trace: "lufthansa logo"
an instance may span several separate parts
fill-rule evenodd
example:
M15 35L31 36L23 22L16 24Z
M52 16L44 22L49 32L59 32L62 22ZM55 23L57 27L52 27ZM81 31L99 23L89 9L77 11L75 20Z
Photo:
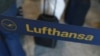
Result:
M7 30L13 31L17 30L17 24L16 26L15 22L11 21L13 20L4 19L0 21L2 22L1 23L2 27L6 29Z

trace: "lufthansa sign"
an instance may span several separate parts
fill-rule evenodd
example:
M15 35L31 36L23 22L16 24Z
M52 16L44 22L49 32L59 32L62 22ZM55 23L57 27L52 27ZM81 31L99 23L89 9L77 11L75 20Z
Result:
M8 32L20 34L25 35L30 35L39 37L42 36L47 38L51 38L54 39L67 41L78 42L83 43L96 45L100 45L100 37L99 39L100 35L100 30L96 29L89 28L77 26L62 24L47 22L35 20L31 20L20 18L8 17L4 16L0 16L0 31L4 32Z

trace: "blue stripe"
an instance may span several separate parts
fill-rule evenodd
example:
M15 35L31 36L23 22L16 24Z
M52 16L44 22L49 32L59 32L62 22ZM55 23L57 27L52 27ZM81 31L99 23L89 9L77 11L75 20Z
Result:
M6 18L6 19L11 20L16 23L17 27L18 28L14 31L11 31L4 28L0 25L0 30L4 31L8 31L12 33L15 33L27 35L31 35L39 37L43 36L41 37L44 37L51 38L59 40L69 41L83 43L87 44L100 45L100 40L99 42L100 37L99 39L100 35L100 30L96 29L89 28L77 26L63 24L53 23L48 22L38 21L33 20L23 19L21 17L21 19L13 17L5 17L1 16L0 19L1 17L0 21L1 21ZM69 38L69 35L68 37L64 37L55 35L51 35L47 34L47 31L46 34L41 33L41 34L34 32L27 32L26 29L26 24L29 24L30 26L31 31L34 27L39 28L41 28L43 30L42 28L45 27L47 27L47 30L49 28L54 29L55 28L61 32L65 32L72 33L70 32L74 33L78 34L76 35L83 34L85 35L83 39L79 39L79 37L74 38L72 37ZM88 36L89 35L93 36L93 39L91 40L86 40L87 37L85 36Z

